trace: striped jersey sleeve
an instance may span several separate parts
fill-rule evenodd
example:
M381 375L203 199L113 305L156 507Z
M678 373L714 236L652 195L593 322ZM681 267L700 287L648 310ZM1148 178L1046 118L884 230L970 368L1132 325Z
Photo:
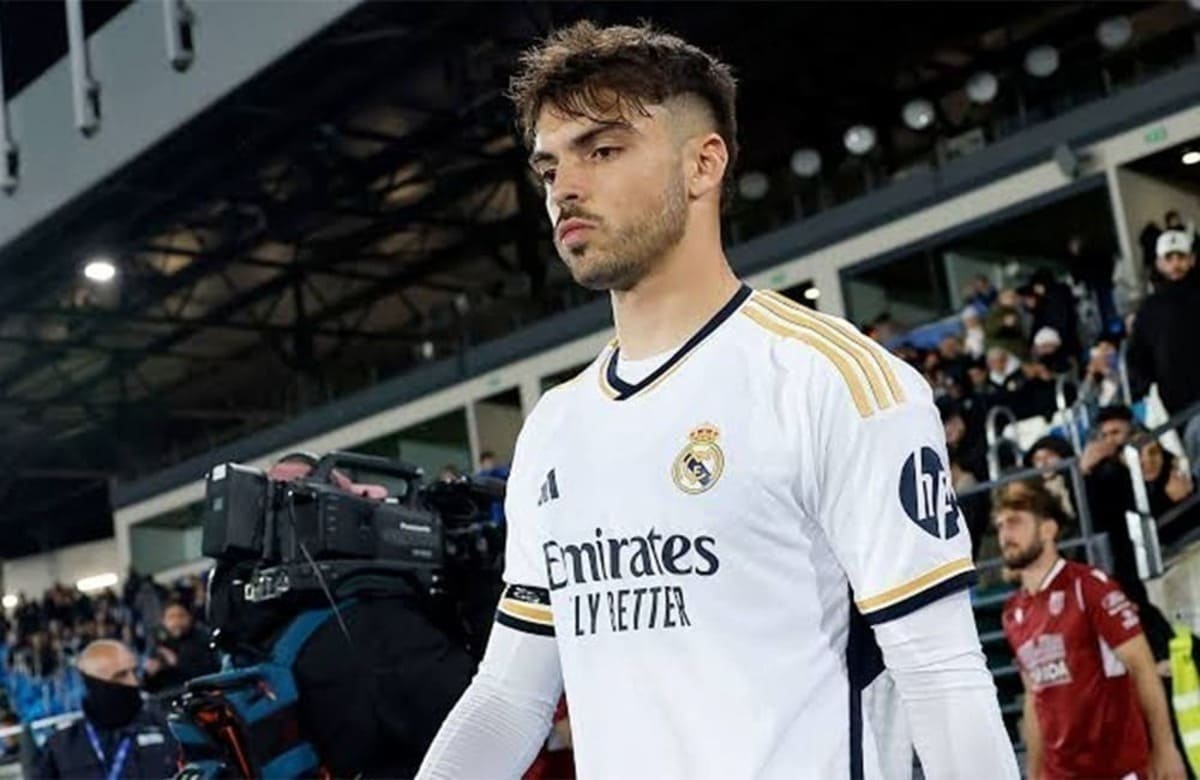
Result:
M746 315L785 340L802 345L806 360L797 361L787 378L789 395L800 408L796 420L801 462L796 469L797 489L807 513L821 526L851 584L856 606L871 625L903 616L936 599L971 586L975 577L968 530L953 491L943 428L929 388L917 373L843 320L814 312L773 293L757 292L746 308Z

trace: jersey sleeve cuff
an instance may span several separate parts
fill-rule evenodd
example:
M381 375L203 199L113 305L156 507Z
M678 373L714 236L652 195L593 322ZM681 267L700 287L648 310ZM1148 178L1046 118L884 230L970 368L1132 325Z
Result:
M960 558L941 565L900 585L889 589L875 596L856 601L856 605L868 624L877 625L909 614L943 597L971 587L977 581L977 573L970 558Z
M499 603L496 616L496 622L516 630L543 636L555 636L553 620L548 589L522 585L508 585Z

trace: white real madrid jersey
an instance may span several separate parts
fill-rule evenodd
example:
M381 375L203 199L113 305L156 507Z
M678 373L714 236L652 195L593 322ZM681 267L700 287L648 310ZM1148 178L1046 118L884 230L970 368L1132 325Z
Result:
M509 526L505 591L496 620L509 627L553 638L560 655L579 776L589 780L879 777L878 749L862 704L862 691L882 666L869 653L870 625L893 619L973 582L968 534L949 484L942 425L923 379L843 321L815 313L773 293L745 288L660 367L634 385L617 376L619 345L611 343L584 373L543 397L520 433L505 505Z

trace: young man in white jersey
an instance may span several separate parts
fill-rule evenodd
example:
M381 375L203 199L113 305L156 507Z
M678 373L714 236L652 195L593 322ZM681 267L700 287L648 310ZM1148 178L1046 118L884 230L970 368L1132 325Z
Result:
M570 704L577 771L586 780L891 777L902 772L880 746L880 727L864 714L863 691L885 662L901 699L925 775L930 778L1016 778L1016 766L979 645L966 590L973 578L966 528L951 490L940 420L923 379L844 323L742 285L728 264L720 238L721 196L736 157L733 79L727 66L680 39L645 28L597 26L584 22L558 32L525 55L512 91L562 259L580 284L611 293L617 337L581 375L543 397L520 433L508 489L507 587L481 670L440 731L418 775L424 780L518 778L544 739L561 691Z

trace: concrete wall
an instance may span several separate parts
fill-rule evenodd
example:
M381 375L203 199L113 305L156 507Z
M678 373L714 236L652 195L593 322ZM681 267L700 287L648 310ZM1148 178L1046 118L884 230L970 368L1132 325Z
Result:
M132 564L140 574L155 574L196 560L201 557L202 528L198 526L186 528L172 528L148 526L134 527L131 537Z
M517 407L483 401L475 404L475 416L479 450L494 452L499 463L504 464L511 464L517 436L523 421L522 410Z
M125 573L121 565L115 537L102 540L58 549L47 553L3 561L3 585L5 594L14 594L22 592L31 597L39 596L57 582L69 585L84 577L113 572L123 577Z

